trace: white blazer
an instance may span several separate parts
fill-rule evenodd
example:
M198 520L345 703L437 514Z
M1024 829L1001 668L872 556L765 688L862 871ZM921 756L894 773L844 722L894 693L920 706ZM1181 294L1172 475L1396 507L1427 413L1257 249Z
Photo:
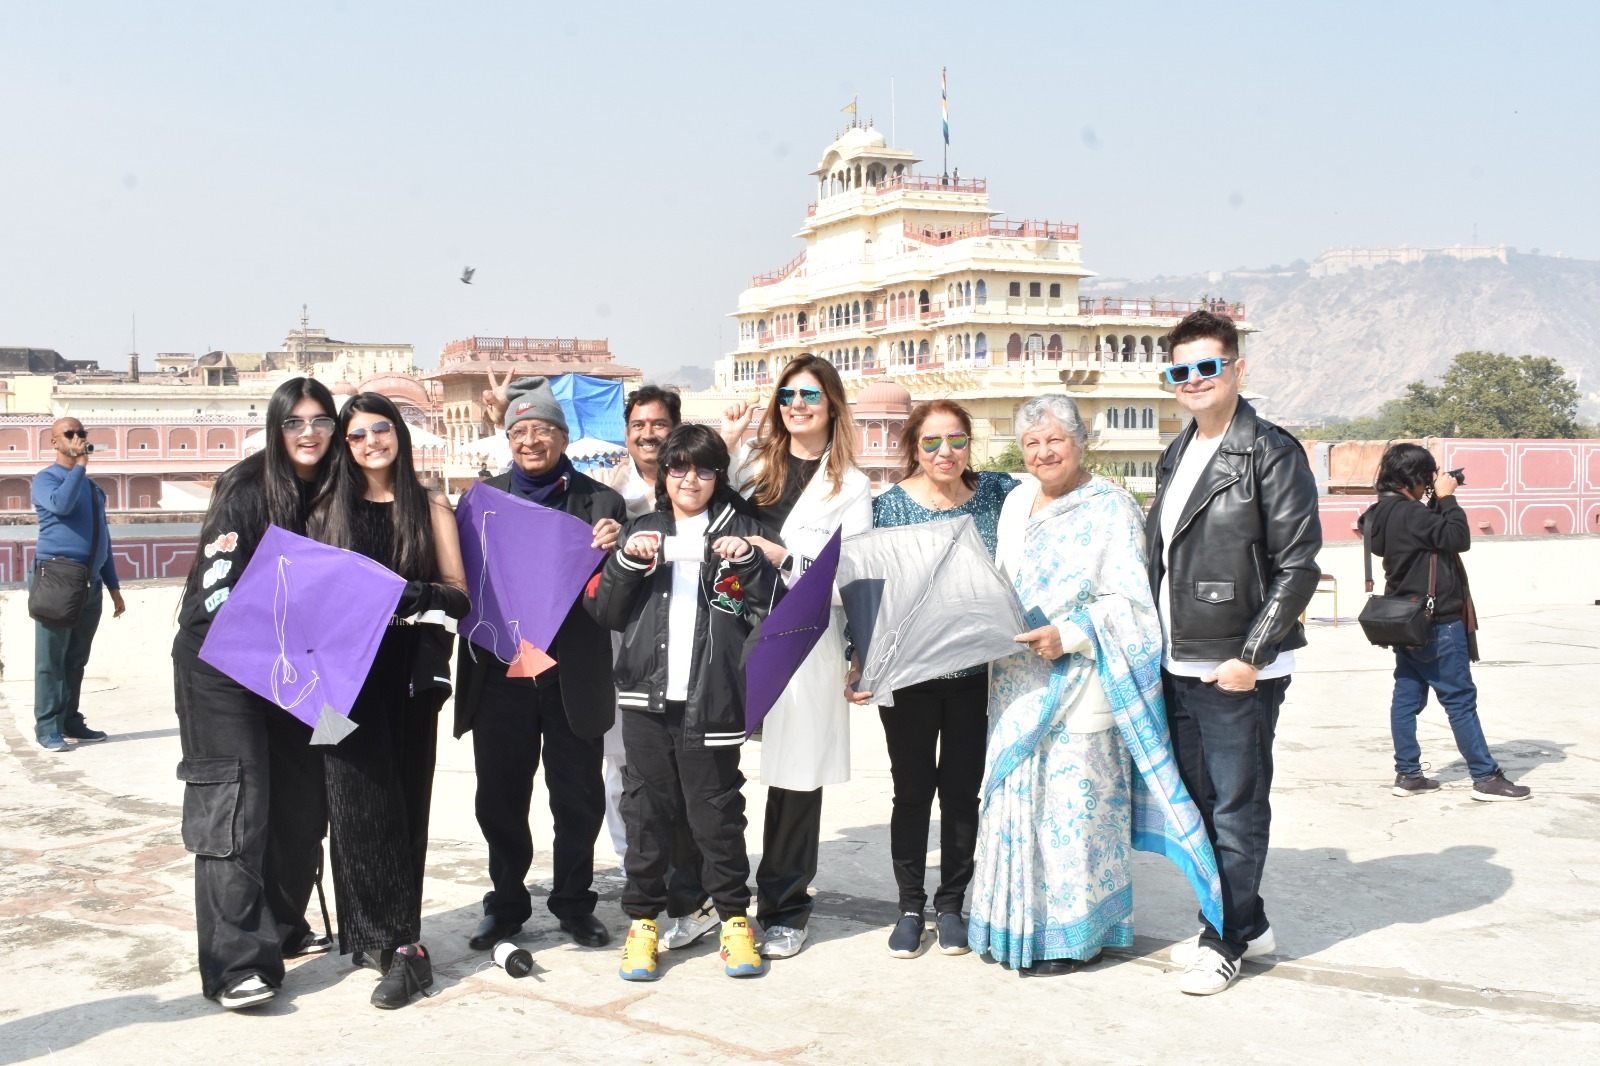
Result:
M806 792L850 780L850 705L842 693L848 666L845 656L844 615L836 588L830 625L782 693L762 726L760 777L766 786ZM785 580L791 584L803 573L803 565L821 553L835 529L842 527L845 538L872 529L871 483L866 474L851 467L837 493L831 496L825 459L781 527L784 544L799 559ZM754 462L747 446L736 451L729 480L741 491L755 478Z

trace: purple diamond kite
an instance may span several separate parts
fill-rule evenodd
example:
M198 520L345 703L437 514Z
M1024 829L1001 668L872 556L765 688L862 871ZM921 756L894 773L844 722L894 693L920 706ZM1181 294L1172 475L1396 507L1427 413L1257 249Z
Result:
M763 622L746 657L746 699L745 718L747 735L752 734L762 723L804 660L808 656L830 624L835 578L840 556L841 531L836 529L826 546L782 597Z
M380 642L406 584L402 578L367 557L309 539L270 525L225 603L219 609L199 652L200 659L314 728L312 743L334 743L356 727L347 718L371 667Z
M592 546L593 529L577 518L480 483L469 488L459 501L456 516L472 609L459 624L460 636L509 665L512 676L533 677L555 663L547 652L565 618L606 553Z

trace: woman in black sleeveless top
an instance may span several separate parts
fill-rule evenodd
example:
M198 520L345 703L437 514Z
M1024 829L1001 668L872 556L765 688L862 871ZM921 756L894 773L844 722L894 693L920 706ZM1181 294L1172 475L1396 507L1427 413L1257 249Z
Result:
M412 462L410 433L393 404L378 393L359 393L341 413L330 486L311 517L309 532L316 539L369 556L409 581L350 714L357 729L326 753L329 818L341 953L354 953L358 964L377 967L385 975L372 995L373 1004L386 1010L402 1006L433 983L431 960L420 941L422 892L439 708L448 694L448 670L452 638L441 626L445 617L461 618L470 608L453 512L443 494L429 494L418 481Z

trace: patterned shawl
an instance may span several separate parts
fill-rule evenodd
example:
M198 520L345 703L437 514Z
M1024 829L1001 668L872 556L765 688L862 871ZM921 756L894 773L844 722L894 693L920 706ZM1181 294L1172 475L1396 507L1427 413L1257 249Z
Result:
M1133 847L1164 856L1176 864L1190 882L1209 922L1221 929L1221 890L1215 858L1200 815L1182 782L1170 747L1160 673L1164 638L1147 579L1143 516L1129 493L1097 476L1083 487L1050 504L1028 519L1015 585L1024 608L1038 607L1054 621L1069 621L1088 634L1095 658L1073 652L1050 666L1048 687L1041 686L1036 725L1012 745L992 758L985 796L1027 759L1054 722L1071 706L1094 669L1138 773L1133 778Z

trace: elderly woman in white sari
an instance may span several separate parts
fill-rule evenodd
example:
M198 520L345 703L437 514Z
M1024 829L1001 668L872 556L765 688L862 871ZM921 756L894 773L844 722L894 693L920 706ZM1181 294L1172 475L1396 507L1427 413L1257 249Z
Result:
M971 946L1027 976L1071 973L1099 959L1102 948L1132 946L1132 849L1164 854L1188 877L1206 914L1220 913L1220 883L1204 826L1171 758L1161 691L1162 630L1146 578L1142 514L1127 491L1081 467L1087 431L1072 400L1063 394L1029 400L1018 412L1017 426L1026 468L1038 481L1012 491L1000 515L997 560L1036 627L1016 637L1027 649L993 664L989 700L990 723L969 935Z

